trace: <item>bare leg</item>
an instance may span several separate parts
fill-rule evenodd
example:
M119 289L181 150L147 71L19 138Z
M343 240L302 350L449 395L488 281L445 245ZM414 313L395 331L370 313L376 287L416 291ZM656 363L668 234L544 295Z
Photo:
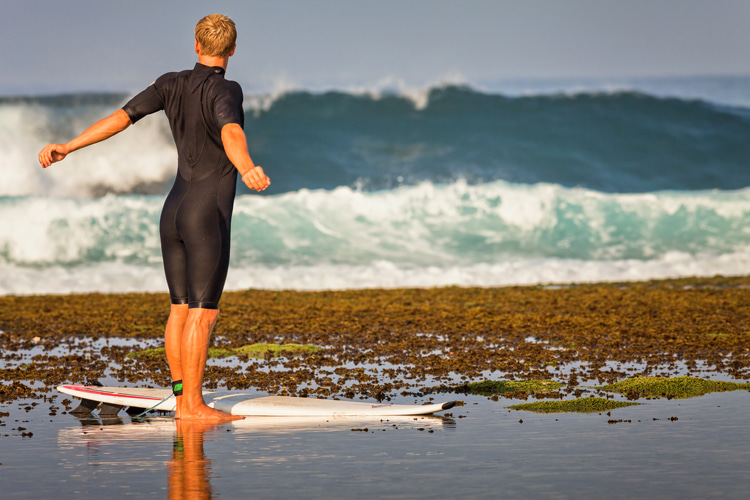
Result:
M182 380L183 374L181 356L181 344L182 336L188 313L188 304L172 304L165 332L165 347L167 359L170 367L171 376L173 381ZM176 405L175 418L180 418L181 414L182 396L176 397Z
M208 351L210 333L218 317L219 311L214 309L193 308L189 310L183 331L180 345L183 388L182 405L180 411L180 419L198 419L220 421L241 419L244 417L231 415L208 407L203 400L202 391L202 383Z

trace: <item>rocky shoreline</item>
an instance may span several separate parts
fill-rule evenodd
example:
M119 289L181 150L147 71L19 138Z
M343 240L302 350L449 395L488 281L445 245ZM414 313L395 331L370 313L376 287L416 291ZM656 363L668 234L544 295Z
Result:
M304 396L389 398L396 395L421 395L452 390L461 383L483 380L489 373L503 379L531 380L552 379L565 384L561 390L540 397L559 398L577 391L579 384L589 379L607 385L632 376L714 373L737 380L750 379L750 277L713 277L624 283L488 288L379 289L314 292L251 290L225 293L220 306L222 312L212 337L212 347L231 350L253 343L314 345L322 349L298 356L280 357L269 355L252 363L240 353L235 364L209 365L206 374L208 388L225 387ZM0 297L1 400L42 396L60 383L82 383L107 375L129 384L169 384L165 361L158 357L128 357L134 347L111 342L100 345L102 339L128 339L147 347L158 346L168 314L168 297L164 294L85 294ZM85 347L99 341L97 350Z

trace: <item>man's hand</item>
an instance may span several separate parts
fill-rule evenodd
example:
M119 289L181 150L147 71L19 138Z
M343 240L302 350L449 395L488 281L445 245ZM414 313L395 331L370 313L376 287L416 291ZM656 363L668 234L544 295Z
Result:
M243 172L242 177L243 182L251 189L258 191L265 190L270 184L270 180L261 167L255 165L249 155L247 147L246 137L244 131L239 124L234 123L230 123L223 126L221 130L221 138L226 153L229 159L239 172Z
M116 111L109 116L96 122L88 128L76 138L65 144L49 144L44 147L38 156L40 164L45 168L49 167L51 164L62 160L69 154L77 150L102 141L107 139L124 130L132 123L129 117L125 111L121 109Z
M47 144L38 155L39 161L43 168L47 168L53 163L63 160L68 155L68 148L62 144Z
M248 188L258 191L265 190L270 184L270 180L263 170L260 166L256 166L252 168L242 176L242 181L246 184Z

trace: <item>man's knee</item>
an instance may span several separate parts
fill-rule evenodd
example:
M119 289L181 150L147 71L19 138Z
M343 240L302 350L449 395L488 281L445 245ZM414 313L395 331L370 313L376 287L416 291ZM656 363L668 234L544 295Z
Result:
M185 318L187 317L189 309L187 304L171 304L170 312L170 316Z
M219 313L218 309L190 308L188 314L187 321L193 323L202 328L212 329L217 320Z

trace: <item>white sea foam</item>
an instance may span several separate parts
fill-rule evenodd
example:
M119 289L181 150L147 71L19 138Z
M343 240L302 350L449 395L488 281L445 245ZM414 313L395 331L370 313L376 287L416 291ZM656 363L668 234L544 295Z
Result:
M694 276L735 275L746 275L750 273L750 250L740 253L698 256L675 252L653 260L584 261L572 259L517 259L505 263L456 266L431 266L401 265L386 261L380 261L365 265L270 266L230 267L226 290L260 289L283 290L331 290L373 288L458 286L491 287L495 286L605 282L621 282ZM167 292L166 284L161 268L157 266L135 266L116 263L102 263L94 265L77 267L22 268L0 264L0 294L7 295L49 294L99 292L108 293L131 292Z
M680 276L739 275L750 273L750 190L723 192L673 192L617 195L550 185L513 185L501 181L476 185L460 181L445 185L423 183L370 194L343 187L330 191L301 191L274 196L241 195L235 203L231 268L227 288L316 289L457 285L468 286L637 280ZM94 291L164 291L157 225L163 200L161 196L108 196L98 199L70 199L26 197L0 199L0 294L60 293Z
M111 109L100 106L67 116L56 116L53 109L39 105L19 104L0 105L0 175L4 179L0 186L0 196L43 195L85 197L110 192L128 193L141 186L146 190L148 185L164 182L175 174L176 154L166 118L160 116L140 122L124 133L104 142L79 151L43 170L38 163L38 153L47 142L64 142L116 108ZM132 154L138 152L137 158Z
M652 259L673 251L697 255L703 253L733 253L750 245L750 190L705 192L670 192L635 194L606 194L580 188L566 188L551 184L523 185L499 181L476 185L460 180L443 185L428 182L370 193L342 186L333 190L304 190L273 196L245 195L236 199L233 221L233 258L237 264L310 263L360 264L382 260L396 263L447 266L478 262L495 263L519 256L591 260ZM0 199L0 260L23 266L69 265L112 259L146 264L159 256L158 222L163 196L107 196L97 199L22 197Z
M286 77L281 77L274 80L268 90L251 93L244 96L244 106L257 115L262 111L268 111L275 102L281 97L289 93L295 92L304 91L304 87L298 85Z
M497 262L517 255L587 259L656 258L671 251L698 253L731 253L750 244L747 223L750 216L750 190L719 192L671 192L636 194L606 194L580 188L565 188L552 184L520 185L498 182L473 185L460 180L445 186L427 182L374 193L365 193L344 187L329 191L301 191L274 197L241 197L235 205L235 227L245 227L250 234L239 234L234 254L239 263L258 258L256 251L295 263L301 258L344 263L382 259L394 262L447 265L474 261ZM281 245L272 239L281 237Z
M0 217L3 221L0 232L0 262L8 262L21 267L50 268L59 265L65 266L100 261L137 261L143 264L160 261L160 248L157 224L162 200L158 197L138 197L109 195L98 199L43 198L28 197L3 199L0 205Z
M392 76L386 77L382 79L372 86L350 86L345 88L345 92L351 93L357 95L365 95L373 99L380 99L386 95L396 95L410 100L414 105L415 109L422 110L428 106L429 102L429 96L431 91L452 86L459 86L468 84L466 80L459 72L442 77L438 82L427 85L413 85L400 78Z
M435 82L424 84L416 84L410 83L401 78L393 76L387 76L371 84L309 85L302 85L294 82L285 77L278 78L271 83L267 90L257 90L245 95L245 105L251 110L257 114L261 111L268 111L276 101L290 93L299 92L308 92L314 94L322 94L328 92L339 92L359 96L364 96L377 101L385 96L398 96L410 100L417 110L425 109L429 103L430 92L451 86L461 86L468 85L466 80L460 73L452 73L444 76Z
M44 192L48 183L42 174L37 160L38 130L38 124L29 117L29 113L42 112L37 108L30 108L21 104L0 106L0 160L0 175L3 180L0 184L0 196L14 196L30 194L40 194Z

